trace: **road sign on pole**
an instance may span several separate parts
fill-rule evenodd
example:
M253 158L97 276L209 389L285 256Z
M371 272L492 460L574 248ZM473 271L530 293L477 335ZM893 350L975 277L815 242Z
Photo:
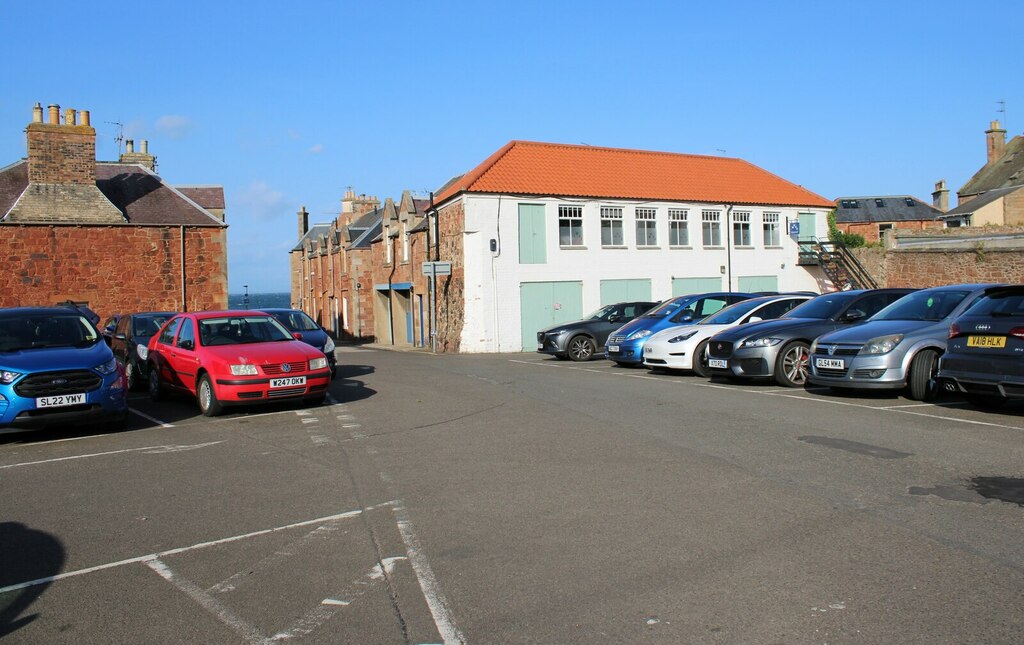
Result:
M452 266L451 262L442 262L437 261L433 262L423 262L422 267L422 273L428 276L449 275L451 274Z

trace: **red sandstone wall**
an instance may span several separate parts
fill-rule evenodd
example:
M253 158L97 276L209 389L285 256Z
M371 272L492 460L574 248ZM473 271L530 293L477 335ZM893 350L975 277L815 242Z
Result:
M880 241L878 223L838 223L837 226L842 232L862 235L867 243L872 243ZM940 230L944 227L942 221L922 221L910 221L894 222L895 228L900 231Z
M438 221L440 244L440 261L452 262L452 274L444 279L439 278L437 288L437 351L456 352L460 350L461 335L464 325L465 301L464 252L463 245L464 215L464 203L460 200L439 210Z
M180 310L182 306L181 281L181 246L180 229L176 227L4 225L0 243L0 257L6 260L5 270L0 275L0 307L51 305L67 299L86 302L103 318L116 313L156 310ZM186 254L185 304L188 310L221 309L228 307L226 228L185 228Z
M916 287L923 288L948 284L998 282L1024 284L1024 254L1017 250L986 249L980 248L973 251L891 251L886 254L886 278L884 287Z

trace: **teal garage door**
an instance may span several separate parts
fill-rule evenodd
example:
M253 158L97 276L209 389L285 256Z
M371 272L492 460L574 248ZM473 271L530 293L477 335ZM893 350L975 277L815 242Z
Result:
M799 221L799 229L798 241L812 241L816 239L816 215L813 213L801 213L798 215Z
M738 279L738 291L743 292L752 293L766 291L778 291L778 276L740 276Z
M722 290L722 281L721 277L694 277L692 278L673 278L672 285L672 295L673 297L698 293L711 292L717 292Z
M582 308L582 282L573 281L520 283L522 345L523 351L533 351L537 350L536 333L540 330L562 322L568 322L581 319L583 315Z
M616 279L614 280L602 280L600 284L600 306L629 301L651 301L651 279Z

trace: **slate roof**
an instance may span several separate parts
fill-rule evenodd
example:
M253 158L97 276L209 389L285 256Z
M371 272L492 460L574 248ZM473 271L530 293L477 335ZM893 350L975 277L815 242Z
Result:
M684 154L522 141L514 140L504 146L471 171L449 183L434 199L437 206L462 192L632 199L716 203L830 207L834 204L829 200L741 159Z
M945 214L948 218L972 213L1006 195L1016 191L1024 189L1024 184L989 190L964 203L960 203L956 208L952 209Z
M1017 135L1008 142L1001 157L993 163L982 168L958 191L958 195L976 195L987 191L1010 186L1024 184L1024 136Z
M201 186L183 185L176 185L177 190L201 206L206 209L225 209L224 191L222 186L205 185Z
M331 223L319 223L313 225L290 251L302 251L307 241L311 243L313 250L317 249L319 245L319 239L321 235L328 236L332 225Z
M835 219L837 223L876 223L931 220L935 220L945 215L942 211L910 195L887 195L883 196L843 197L835 199Z
M166 183L157 175L140 165L109 162L97 162L96 167L96 185L106 198L122 213L128 224L212 227L226 227L226 224L185 193ZM23 159L0 170L0 219L15 206L20 196L28 186L28 161ZM221 208L223 208L223 189L219 187L205 187L202 195L203 199L215 200L215 193L219 191Z

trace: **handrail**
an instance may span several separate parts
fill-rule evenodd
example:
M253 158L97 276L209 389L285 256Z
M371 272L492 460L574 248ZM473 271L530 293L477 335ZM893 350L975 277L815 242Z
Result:
M824 242L816 239L819 254L828 254L836 264L840 264L845 273L851 278L852 286L859 288L878 288L877 283L863 266L844 244L830 241ZM834 280L836 276L830 276Z

